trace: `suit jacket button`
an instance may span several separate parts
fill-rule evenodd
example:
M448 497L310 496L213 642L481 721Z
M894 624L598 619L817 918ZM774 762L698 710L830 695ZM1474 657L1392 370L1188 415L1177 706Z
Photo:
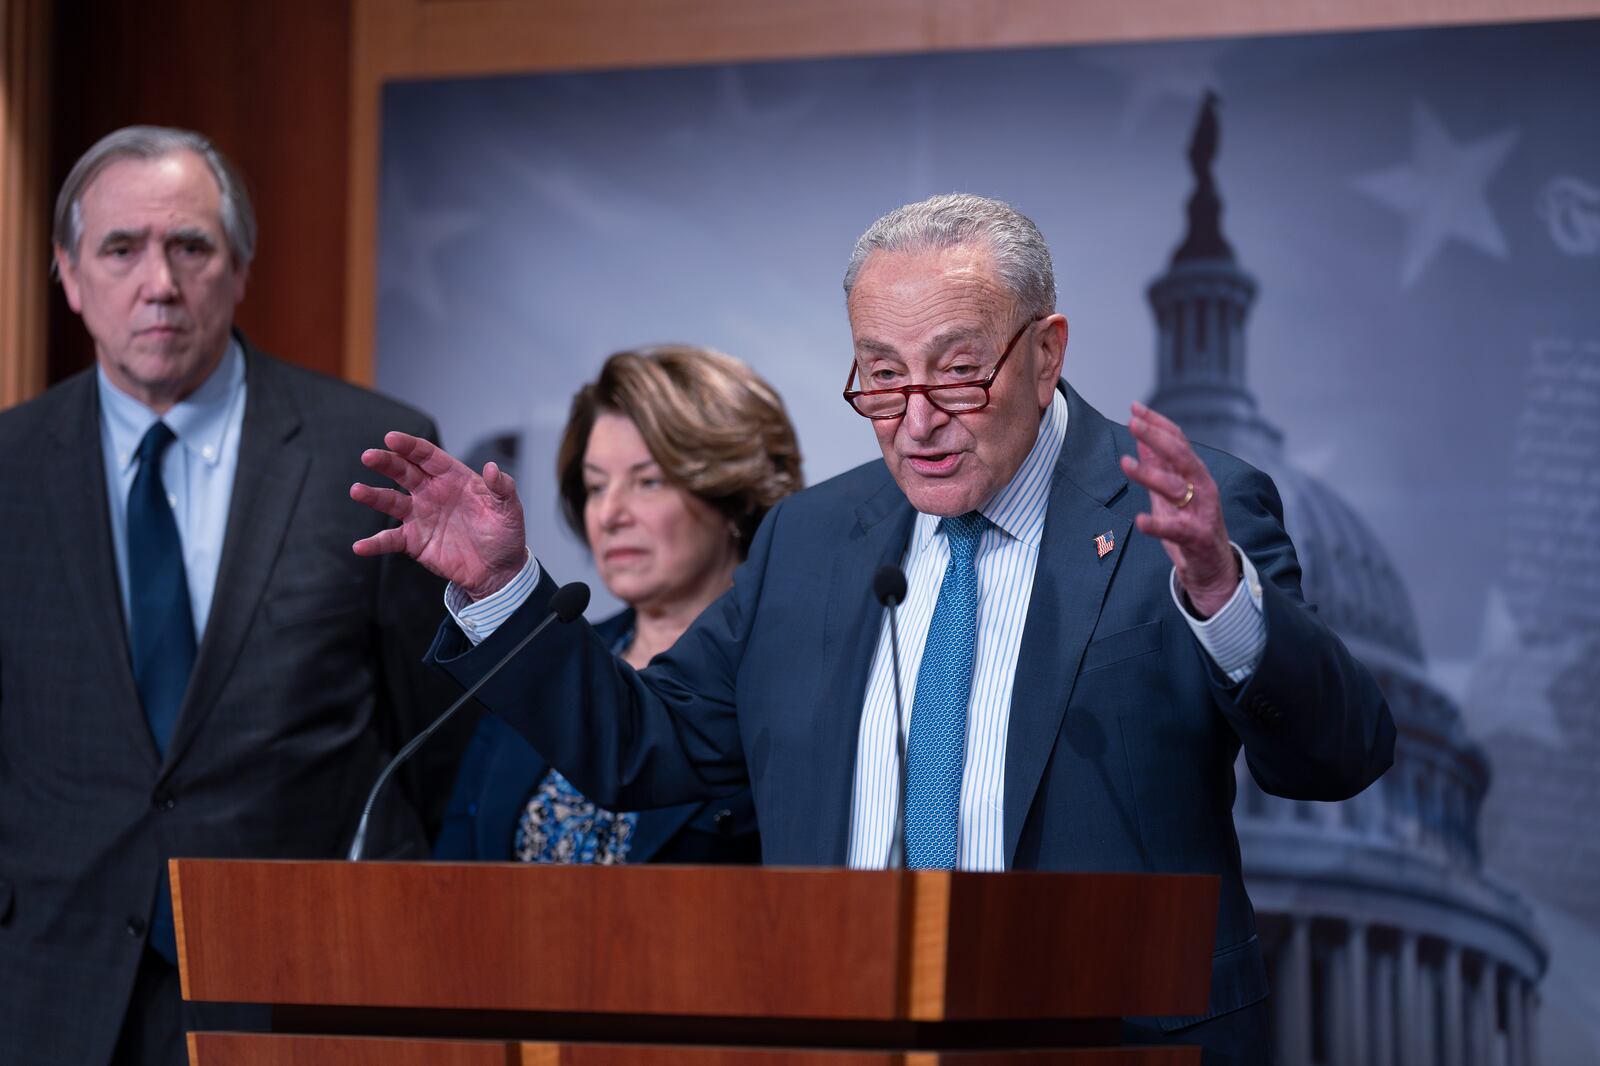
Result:
M153 806L158 810L166 811L174 808L176 804L176 799L171 793L164 790L158 790L152 797Z
M137 937L141 937L145 934L147 927L146 920L138 916L133 916L128 919L127 926L127 931L130 936Z
M713 823L718 832L725 836L732 836L735 830L734 814L731 810L726 808L721 810L714 816Z

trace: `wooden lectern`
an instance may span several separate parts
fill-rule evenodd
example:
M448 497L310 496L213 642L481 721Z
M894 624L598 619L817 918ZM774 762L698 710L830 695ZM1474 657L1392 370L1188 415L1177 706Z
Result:
M771 868L172 860L171 873L185 999L271 1005L274 1033L194 1033L188 1038L191 1066L560 1064L574 1066L966 1064L1163 1066L1200 1063L1197 1048L1119 1048L1119 1016L1205 1012L1219 883L1213 876L911 872Z

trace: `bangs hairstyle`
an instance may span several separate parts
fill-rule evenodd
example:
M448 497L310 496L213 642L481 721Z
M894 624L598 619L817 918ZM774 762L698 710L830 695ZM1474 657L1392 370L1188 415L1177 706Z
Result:
M729 519L736 533L739 558L744 559L756 527L774 503L803 487L801 457L794 429L777 392L745 364L725 354L697 346L671 344L626 350L608 357L597 379L576 393L556 459L563 518L582 542L587 543L584 519L586 495L582 462L597 415L612 412L631 419L667 480L695 495Z

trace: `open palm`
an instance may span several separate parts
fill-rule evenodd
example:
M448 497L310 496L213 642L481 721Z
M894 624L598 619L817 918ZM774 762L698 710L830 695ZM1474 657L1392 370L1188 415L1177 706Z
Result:
M1228 537L1219 491L1209 471L1179 427L1168 418L1136 402L1128 427L1136 442L1138 457L1122 456L1121 464L1126 476L1149 490L1150 510L1137 516L1135 525L1141 533L1159 538L1177 573L1178 581L1202 619L1212 615L1231 599L1242 574Z
M400 522L352 545L358 556L405 553L434 573L457 584L476 600L495 592L522 570L526 560L524 517L513 478L489 462L481 475L427 440L392 431L383 438L387 449L368 449L361 457L364 466L394 481L400 489L374 487L359 482L351 487L352 498Z

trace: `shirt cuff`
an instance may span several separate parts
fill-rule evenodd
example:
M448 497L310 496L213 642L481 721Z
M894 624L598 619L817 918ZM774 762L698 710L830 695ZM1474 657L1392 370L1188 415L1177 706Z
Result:
M444 604L451 617L471 643L475 646L488 639L504 621L525 603L540 580L541 568L529 550L524 566L517 576L496 592L479 601L472 601L464 589L452 582L447 585L444 595Z
M1267 638L1260 581L1256 569L1243 551L1230 542L1240 563L1242 572L1239 586L1226 604L1207 620L1195 618L1178 583L1175 567L1168 582L1174 601L1202 647L1221 671L1235 684L1241 683L1252 674L1264 654Z

